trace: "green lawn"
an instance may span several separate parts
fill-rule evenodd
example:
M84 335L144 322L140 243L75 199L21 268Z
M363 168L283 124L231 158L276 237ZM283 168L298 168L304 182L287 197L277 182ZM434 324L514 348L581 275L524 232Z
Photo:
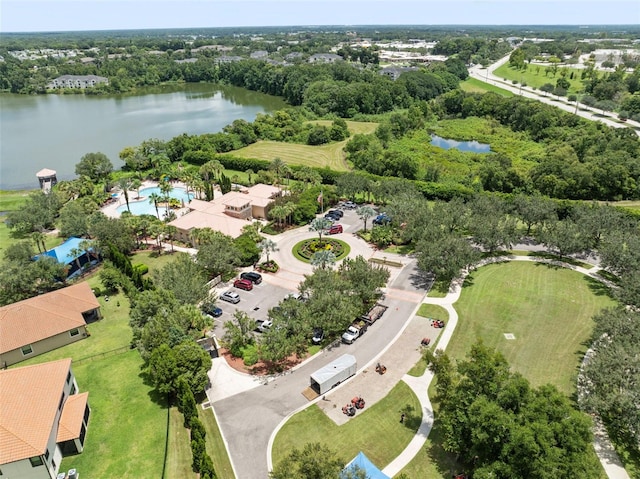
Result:
M494 70L493 74L497 77L511 81L515 80L519 83L525 82L527 86L539 89L543 84L550 83L555 86L557 81L561 77L558 72L554 78L551 74L545 75L546 66L531 65L524 71L514 69L507 63ZM566 68L569 72L566 78L571 85L567 93L574 94L583 91L584 87L580 78L582 70L570 68ZM569 79L571 72L574 72L574 79ZM557 70L559 71L566 67L561 67Z
M191 451L189 431L184 426L184 416L178 411L177 407L170 407L168 451L166 466L165 477L169 479L176 478L195 479L197 476L191 468L193 456Z
M126 352L96 360L84 361L73 366L81 391L89 391L89 400L92 410L84 453L64 459L61 466L62 471L74 468L90 477L161 477L162 473L167 431L167 418L168 410L164 398L158 397L152 386L145 384L141 372L142 360L137 350L131 350Z
M567 269L526 262L510 262L485 266L472 273L467 279L460 299L455 305L459 315L459 322L447 350L451 358L462 359L476 339L482 339L487 346L494 347L503 353L515 371L521 372L534 386L551 383L567 394L574 393L577 370L593 327L592 317L603 308L613 306L614 302L600 283L579 273ZM506 340L504 333L513 333L516 340Z
M463 91L473 93L480 93L493 92L505 97L510 97L515 95L511 91L503 89L494 85L486 83L478 79L469 77L467 80L461 82L460 87Z
M314 167L327 167L339 171L347 171L348 168L344 160L344 147L348 140L317 146L271 141L259 141L246 147L230 152L233 155L241 157L262 159L270 161L277 157L290 164L304 165ZM359 133L369 134L374 132L378 124L370 122L356 122L348 121L347 124L352 134ZM330 121L315 121L312 123L330 124Z
M199 417L205 428L206 434L207 451L212 460L216 474L218 479L236 479L227 452L222 436L214 416L213 411L209 408L205 410L198 408Z
M351 460L359 451L363 451L373 463L382 469L388 464L403 450L413 437L421 421L421 409L418 399L407 385L401 380L385 398L362 412L342 426L338 426L314 405L294 415L277 434L273 447L273 461L275 465L288 454L294 447L301 448L307 443L320 442L337 452L338 457L346 462ZM399 423L399 415L404 411L407 417L404 424Z

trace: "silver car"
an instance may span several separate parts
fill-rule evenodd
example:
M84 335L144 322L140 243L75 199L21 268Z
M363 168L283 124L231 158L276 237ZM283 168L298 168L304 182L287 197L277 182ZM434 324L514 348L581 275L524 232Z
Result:
M228 291L221 294L220 299L226 301L230 303L236 304L240 302L240 297L238 293L232 291Z

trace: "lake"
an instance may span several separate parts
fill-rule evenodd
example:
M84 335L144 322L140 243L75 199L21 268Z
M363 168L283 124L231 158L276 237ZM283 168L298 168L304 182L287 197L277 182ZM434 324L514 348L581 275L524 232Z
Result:
M491 153L490 145L477 142L478 141L459 141L451 139L446 139L435 135L431 135L432 139L431 144L432 145L448 150L449 149L457 149L464 152L485 153Z
M75 166L87 152L104 152L118 170L123 164L118 155L126 146L138 146L142 141L153 138L168 140L183 133L200 134L217 132L236 119L254 120L258 113L275 111L286 106L283 99L239 88L210 84L185 84L149 88L132 95L102 96L68 95L40 95L36 96L0 94L0 189L38 188L38 182L35 173L44 168L56 170L58 180L75 178Z

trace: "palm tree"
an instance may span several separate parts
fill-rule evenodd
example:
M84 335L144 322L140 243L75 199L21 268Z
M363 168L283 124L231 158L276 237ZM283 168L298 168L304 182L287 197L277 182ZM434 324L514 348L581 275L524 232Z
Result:
M269 169L274 173L276 181L276 185L280 183L280 179L285 168L287 166L283 160L277 157L269 164Z
M46 236L45 234L39 231L38 231L31 233L31 238L37 246L39 253L42 253L46 251L46 246L45 242Z
M295 211L297 209L297 205L292 201L288 202L283 205L287 213L287 222L292 223L292 215Z
M170 225L165 225L164 229L164 233L167 240L168 239L171 245L171 251L173 254L174 250L174 242L177 232L177 227Z
M270 209L268 216L278 221L278 226L282 228L282 222L288 215L288 210L282 205L277 205Z
M277 245L273 240L269 239L263 239L258 245L258 247L262 253L266 255L266 262L269 263L269 256L271 252L277 252L279 249Z
M336 261L336 256L332 251L328 250L321 250L315 252L310 261L313 267L319 267L324 270L328 266L332 266Z
M82 269L81 268L79 257L85 252L82 249L78 248L71 248L69 252L72 257L74 257L74 260L76 264L78 270Z
M173 187L169 181L164 181L159 184L159 188L162 194L163 198L163 200L167 203L169 203L170 194L173 189Z
M248 183L251 184L252 177L255 173L252 169L248 169L244 172L247 174L248 178Z
M371 207L367 205L365 205L358 208L357 207L356 214L363 220L364 224L364 230L366 233L367 229L367 223L368 219L376 215L376 211Z
M310 223L309 230L312 231L318 232L319 236L319 243L322 244L322 236L323 232L327 230L331 227L332 223L328 218L320 217L316 218Z
M136 190L138 200L140 197L140 187L142 186L142 182L141 179L137 178L133 178L131 181L131 183L130 188Z
M160 219L159 211L158 206L158 202L162 200L162 197L158 194L154 192L149 195L149 203L154 205L158 219Z
M79 243L78 247L84 252L87 258L87 264L90 264L91 260L91 252L93 249L93 241L84 240Z
M130 178L126 177L122 177L118 182L118 185L123 192L125 198L127 209L130 212L129 200L128 191L132 186L132 182Z

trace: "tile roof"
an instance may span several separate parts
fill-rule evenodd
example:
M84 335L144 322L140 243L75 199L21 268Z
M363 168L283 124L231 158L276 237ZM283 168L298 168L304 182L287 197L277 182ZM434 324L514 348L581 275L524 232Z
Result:
M21 347L85 325L87 325L81 313L98 308L100 305L87 282L81 282L65 288L5 306L0 307L0 353L5 353Z
M44 454L53 428L58 426L54 423L60 399L71 364L71 358L8 370L0 370L0 440L0 465Z
M65 402L59 422L59 426L56 441L58 443L79 438L83 421L84 413L88 400L89 392L69 396Z

